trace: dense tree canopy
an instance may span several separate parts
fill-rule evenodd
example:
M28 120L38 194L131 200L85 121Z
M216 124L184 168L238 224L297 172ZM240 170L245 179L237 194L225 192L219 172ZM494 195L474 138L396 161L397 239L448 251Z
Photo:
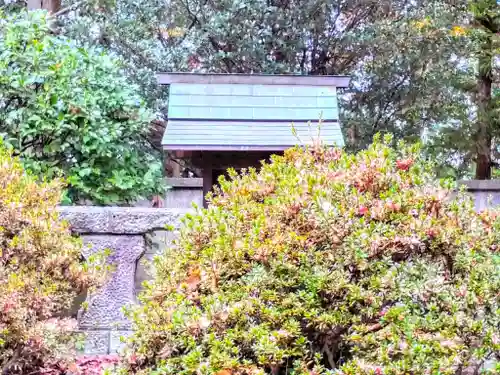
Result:
M236 1L174 0L167 2L151 0L120 0L115 2L86 3L64 18L65 32L77 38L102 45L127 59L132 75L142 83L151 101L155 101L161 93L152 84L147 72L162 70L323 74L348 74L354 77L351 89L344 93L342 104L343 127L350 147L359 149L367 145L375 132L392 132L397 138L426 139L428 151L441 158L441 172L471 175L479 157L481 166L477 178L489 177L489 168L496 165L495 98L480 93L480 69L483 77L494 76L492 61L495 53L498 4L493 0L457 0L418 1L396 0L375 1L325 0ZM96 27L86 28L89 23Z
M497 112L495 89L495 62L499 7L495 0L447 0L425 1L391 0L336 1L314 0L211 0L172 0L167 2L156 0L89 0L78 2L62 2L55 25L57 31L80 42L98 45L123 58L129 78L139 83L148 103L164 110L166 97L164 90L156 85L153 75L154 71L253 72L319 74L350 74L353 78L352 87L343 93L341 106L344 132L350 148L359 149L367 145L376 132L391 132L398 138L425 139L428 152L440 158L440 172L457 176L467 175L488 179L492 166L494 174L499 158ZM9 9L15 8L10 1Z
M162 169L160 156L154 152L147 138L147 132L154 113L146 107L137 87L128 82L118 61L96 47L82 47L63 36L55 36L50 33L46 14L42 12L24 12L8 16L1 13L0 37L0 135L21 158L25 167L36 174L51 178L57 175L65 176L69 184L68 197L73 203L85 199L98 203L109 204L133 201L141 197L153 194L161 190Z

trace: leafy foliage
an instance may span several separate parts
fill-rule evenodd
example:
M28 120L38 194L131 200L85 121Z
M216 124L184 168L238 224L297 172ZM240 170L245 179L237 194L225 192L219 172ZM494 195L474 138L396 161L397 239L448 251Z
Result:
M451 78L442 83L454 92L462 108L467 109L458 117L451 117L430 129L433 148L450 161L462 169L472 166L476 179L491 179L491 169L498 166L499 155L498 142L499 133L498 112L498 98L495 94L495 86L498 86L498 76L495 56L498 52L498 32L500 28L500 5L494 0L445 2L449 7L440 6L437 12L429 13L426 18L412 24L423 39L432 40L439 38L446 41L445 45L451 53L446 59L438 55L440 60L448 63L454 72ZM460 108L453 105L449 108ZM446 72L443 65L441 71Z
M391 132L399 139L415 140L424 136L429 142L428 150L441 159L441 173L468 174L477 152L477 142L469 142L474 135L475 113L474 89L476 85L475 62L478 44L469 38L455 33L453 27L471 23L473 16L466 0L452 1L447 0L410 2L405 0L363 1L288 0L270 1L234 1L172 0L167 3L155 0L120 0L113 2L95 0L86 2L61 20L64 32L77 39L101 45L127 60L130 75L139 82L150 101L162 106L164 93L152 84L151 73L155 71L179 71L261 73L346 74L353 77L352 88L343 93L340 107L344 134L351 150L365 149L376 132Z
M391 138L387 136L383 142L378 137L369 148L354 155L320 145L305 150L297 148L286 151L284 156L276 156L258 172L250 169L238 176L232 171L230 182L222 177L220 190L210 197L211 206L185 218L185 226L175 247L155 259L155 278L140 297L144 305L131 312L136 331L127 354L124 373L193 375L320 374L472 374L486 362L499 370L500 278L500 257L498 251L500 219L494 212L475 213L472 200L463 194L453 199L449 196L449 182L438 183L432 179L432 165L425 161L417 147L400 143L396 149L390 148Z
M76 327L72 320L55 318L69 308L74 298L82 289L94 287L99 281L98 273L102 273L102 260L98 256L87 263L80 262L81 243L71 235L67 224L60 222L55 208L61 197L62 183L57 180L47 183L40 183L31 175L25 172L18 161L0 144L0 283L2 287L0 294L0 373L5 374L36 374L44 367L69 365L71 348L77 342L73 332Z
M127 81L118 61L96 48L84 48L65 38L52 35L49 31L47 17L44 12L24 12L16 15L0 15L0 136L12 146L26 168L36 174L50 177L63 175L69 183L68 198L73 202L88 200L103 204L111 204L133 201L141 197L161 192L162 171L160 157L148 142L146 135L152 116L138 93L138 88Z
M172 0L168 2L153 0L124 0L112 1L90 0L60 21L65 33L79 39L102 45L127 60L130 75L141 84L151 103L164 104L160 99L164 93L153 84L151 73L155 71L183 71L259 73L346 74L353 77L352 87L343 95L340 107L344 134L351 150L365 149L376 132L390 132L398 139L412 140L423 138L427 151L440 159L439 172L446 175L488 177L490 168L498 167L500 156L498 145L498 97L495 93L498 79L495 57L498 53L499 6L495 0L458 0L412 1L403 0L365 1L344 0L330 1L321 0L237 1ZM488 90L489 80L494 85Z
M374 134L379 131L393 133L396 139L417 140L421 138L429 139L440 138L435 130L451 124L468 124L472 104L463 81L470 72L466 67L457 65L456 52L469 48L464 38L455 38L450 35L450 28L463 13L446 1L411 3L398 12L393 12L391 17L366 26L367 29L363 37L370 45L367 56L357 61L356 67L349 72L353 77L355 90L352 94L346 95L341 104L344 108L344 122L348 129L346 136L351 148L359 150L370 144ZM451 146L448 140L443 146ZM442 161L446 160L444 155L440 155Z
M274 1L195 1L174 0L167 3L155 0L120 0L115 2L90 1L75 10L75 14L61 19L64 32L75 38L102 45L128 60L132 75L142 83L150 98L160 94L157 90L151 89L151 81L147 78L152 71L196 71L246 73L276 73L335 74L348 73L370 50L370 42L363 30L377 19L387 17L390 13L392 1L329 1L323 0L299 1L294 0ZM91 31L88 27L89 23L95 27Z

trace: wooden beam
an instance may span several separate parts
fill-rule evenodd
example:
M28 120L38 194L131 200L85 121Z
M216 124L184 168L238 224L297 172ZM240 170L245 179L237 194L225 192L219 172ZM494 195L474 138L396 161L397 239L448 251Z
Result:
M461 180L457 182L458 187L465 185L468 191L490 191L488 192L500 191L500 180Z
M165 178L165 181L167 185L168 186L180 188L196 188L198 189L203 187L203 179L201 178Z

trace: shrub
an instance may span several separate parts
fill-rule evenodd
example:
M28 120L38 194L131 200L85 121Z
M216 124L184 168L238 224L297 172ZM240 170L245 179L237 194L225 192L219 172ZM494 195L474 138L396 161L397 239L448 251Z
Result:
M355 155L317 145L306 150L295 148L275 157L258 172L250 170L220 181L221 187L210 199L211 207L185 218L185 226L175 247L155 260L156 274L141 297L143 305L132 312L137 333L131 340L124 372L144 374L215 374L219 375L296 374L471 374L486 362L498 368L499 338L500 258L499 252L500 221L493 212L476 213L472 202L464 193L451 200L448 181L436 182L431 176L432 165L421 158L418 146L399 145L392 150L389 137L382 141L378 138L368 149Z
M7 16L0 11L0 136L13 147L25 167L36 175L52 177L63 175L69 183L66 196L69 203L89 200L98 204L113 204L130 202L162 192L163 186L161 156L156 152L147 139L148 128L154 115L145 105L136 86L129 83L120 62L95 47L81 46L62 36L57 36L49 31L46 12L24 12Z
M19 162L0 144L0 345L0 373L4 375L19 374L39 374L40 369L49 366L65 366L69 364L64 356L69 354L70 345L75 344L74 322L68 319L58 319L62 312L70 306L74 298L81 290L94 286L98 280L95 276L96 268L91 268L89 263L80 263L80 242L72 237L66 224L59 222L55 207L61 197L62 182L58 181L47 182L37 182L34 177L24 172Z

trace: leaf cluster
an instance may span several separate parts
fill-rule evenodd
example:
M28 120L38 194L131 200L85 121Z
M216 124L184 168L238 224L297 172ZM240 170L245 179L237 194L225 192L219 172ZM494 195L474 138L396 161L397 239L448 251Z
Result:
M47 16L44 12L23 12L7 15L0 13L0 137L14 148L16 155L20 156L24 166L34 174L50 178L62 176L68 180L69 188L66 196L71 203L87 200L100 204L113 204L133 201L162 191L162 174L161 159L147 140L147 133L153 114L148 108L139 94L138 88L127 81L119 61L97 48L81 46L64 37L52 35L49 30Z

